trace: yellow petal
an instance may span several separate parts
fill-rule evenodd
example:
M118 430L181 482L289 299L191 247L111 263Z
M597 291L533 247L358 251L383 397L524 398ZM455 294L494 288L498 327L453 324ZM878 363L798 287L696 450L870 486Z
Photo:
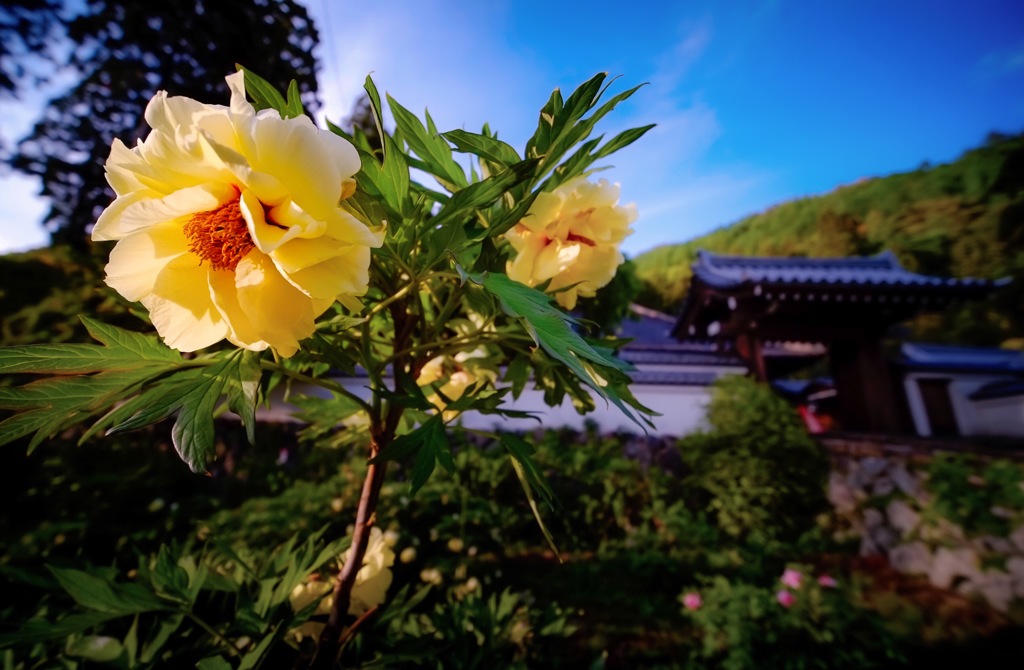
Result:
M556 240L546 246L536 257L532 274L538 283L551 279L563 271L572 264L579 255L581 245L577 243L564 244Z
M251 190L246 189L242 191L240 198L240 207L243 217L246 221L250 236L257 247L263 254L268 254L274 251L287 242L302 234L303 228L301 224L289 227L275 224L267 220L263 205Z
M315 327L312 301L283 278L268 256L257 253L251 253L237 265L235 278L239 308L249 317L259 336L285 358L297 352L299 340L311 336Z
M228 328L211 300L207 275L207 269L199 267L197 259L195 267L176 267L172 264L164 268L157 276L152 294L146 297L142 302L149 309L151 321L168 346L186 352L194 351L211 345L225 338Z
M332 208L336 208L341 198L343 181L353 175L359 168L359 160L355 148L345 140L331 133L317 129L307 117L284 120L276 115L260 115L253 120L252 133L256 154L246 156L254 170L276 174L297 204L314 218L324 219Z
M212 300L228 327L227 339L237 346L254 351L261 351L266 349L269 345L262 337L248 315L244 312L239 304L235 282L235 273L231 271L214 271L209 273L209 280Z
M363 246L342 247L338 254L327 260L294 272L283 272L288 281L306 294L314 298L327 299L343 294L352 295L362 295L366 292L369 280L370 248ZM284 247L273 255L276 264L278 255L286 249ZM297 240L286 246L291 247L301 240Z
M172 221L130 235L120 240L111 252L110 260L106 268L106 283L117 291L129 301L139 301L154 291L155 278L172 260L188 253L188 244L181 227L177 222Z
M146 193L137 193L119 197L102 214L95 225L92 234L94 240L109 240L118 239L134 232L187 215L214 209L236 198L236 191L228 184L209 183L183 189L161 198L146 197Z
M350 244L362 244L370 247L379 248L383 243L385 232L383 228L379 226L372 229L339 207L330 211L326 221L327 226L326 235L343 242Z

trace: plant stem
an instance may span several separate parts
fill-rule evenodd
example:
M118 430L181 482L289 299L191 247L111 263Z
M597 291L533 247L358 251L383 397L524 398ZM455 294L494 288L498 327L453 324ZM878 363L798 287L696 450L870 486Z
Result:
M348 614L352 590L365 555L379 495L386 468L386 462L370 463L364 482L357 512L352 544L345 562L340 571L334 586L332 608L326 625L319 638L317 651L311 666L312 670L329 670L334 667L340 646L340 640L343 629L342 619ZM375 457L381 448L372 440L371 445L371 454Z
M334 585L332 608L326 625L319 638L317 651L311 665L311 670L332 670L337 660L343 628L343 619L347 617L353 588L365 556L386 469L386 461L376 462L372 460L393 440L404 410L401 405L389 403L384 412L379 393L374 393L373 407L369 411L371 424L370 459L357 510L352 544ZM397 350L407 346L415 322L406 313L406 300L391 303L390 311L395 327L394 343ZM395 389L402 388L400 376L410 374L409 360L394 363ZM345 639L350 639L356 626L367 620L365 616L350 627ZM372 366L367 357L366 363L368 371ZM376 373L370 371L372 380Z

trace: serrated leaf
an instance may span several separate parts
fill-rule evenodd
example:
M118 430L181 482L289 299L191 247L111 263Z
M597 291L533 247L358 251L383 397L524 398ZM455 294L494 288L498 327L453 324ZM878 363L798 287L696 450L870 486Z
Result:
M428 131L416 116L398 103L388 94L387 99L396 123L410 149L420 158L425 171L442 179L444 183L454 186L454 190L464 187L468 184L464 171L453 159L451 149L442 136Z
M119 401L136 393L144 383L192 364L151 336L143 335L111 326L83 317L82 320L90 334L102 344L63 345L59 347L44 345L4 348L0 350L0 373L29 373L62 375L15 387L0 388L0 408L21 412L0 423L0 445L33 433L29 446L30 451L45 439L93 417Z
M93 344L29 345L0 348L0 374L28 373L39 374L84 374L100 371L132 370L150 366L165 365L182 362L181 355L170 349L155 337L136 333L106 325L85 317L80 318L92 337L105 346L97 346Z
M502 141L485 135L473 133L464 130L458 129L442 134L445 138L452 142L459 152L474 154L503 167L509 167L523 160L514 148Z
M469 279L497 297L504 312L508 315L519 320L534 340L545 352L568 368L574 375L598 394L616 406L629 418L645 430L644 423L653 428L649 418L651 411L639 404L627 391L628 378L622 373L632 368L629 364L591 346L570 327L576 321L553 305L553 300L544 293L514 281L499 272L477 275L467 275ZM639 411L639 417L629 406Z
M399 436L377 454L370 462L393 461L400 462L415 454L415 458L411 473L411 492L413 496L428 480L439 460L448 472L454 472L454 464L447 440L445 425L440 415L435 415L413 431L405 435Z
M108 434L132 430L161 421L178 412L172 431L172 441L180 457L195 472L205 472L207 462L215 453L213 414L221 398L227 395L230 407L246 422L247 435L254 424L255 408L260 377L259 354L242 350L236 350L204 367L184 371L161 380L160 386L151 386L101 419L100 425L113 425Z

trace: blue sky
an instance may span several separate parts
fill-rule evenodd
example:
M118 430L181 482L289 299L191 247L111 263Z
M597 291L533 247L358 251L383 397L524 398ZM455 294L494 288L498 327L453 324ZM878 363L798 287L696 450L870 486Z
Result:
M612 92L645 82L649 83L598 127L610 135L628 127L657 122L658 128L608 161L616 167L602 175L622 184L623 200L636 202L641 215L624 249L632 256L662 244L681 242L788 199L820 193L861 178L913 169L923 162L942 163L981 143L990 131L1024 131L1024 3L1008 1L666 2L578 2L434 0L339 3L329 0L307 0L321 31L321 90L325 114L334 120L347 116L367 74L405 106L417 112L428 106L440 129L478 129L485 121L519 149L536 125L537 111L555 86L567 93L598 70L621 76ZM43 208L31 199L32 183L3 179L5 197L0 205L0 249L30 246L46 240L37 224ZM32 111L7 105L0 115L0 129L8 138L25 129Z

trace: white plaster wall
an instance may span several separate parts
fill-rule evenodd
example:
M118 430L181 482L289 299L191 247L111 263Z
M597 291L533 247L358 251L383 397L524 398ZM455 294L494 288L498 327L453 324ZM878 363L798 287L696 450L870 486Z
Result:
M1004 377L989 375L933 372L916 372L907 374L904 379L904 387L917 434L926 437L932 434L918 383L922 379L949 379L949 394L957 424L962 435L967 436L1024 436L1024 398L1020 397L982 401L973 401L968 397L983 386Z
M644 430L630 420L615 406L595 397L596 410L581 416L568 399L560 406L552 408L544 404L542 391L532 390L528 386L518 399L507 398L506 407L511 410L538 412L541 422L530 419L514 419L468 412L457 420L467 427L485 430L500 428L505 430L530 431L539 428L570 428L582 430L586 421L596 421L601 432L618 432L644 434ZM638 401L661 415L653 418L655 428L650 434L658 435L681 436L706 428L706 408L710 398L711 387L633 384L631 389ZM272 398L271 409L259 409L259 419L271 421L292 421L291 413L295 410L280 394ZM345 378L335 380L360 397L368 399L367 378ZM329 393L318 387L302 387L301 393L326 397Z
M643 434L643 429L629 419L615 406L595 397L596 410L581 416L568 399L560 406L552 408L544 404L542 391L527 390L517 399L511 399L505 404L508 409L537 412L542 416L542 423L528 419L509 419L492 415L482 415L470 412L460 417L459 422L468 427L488 430L497 427L505 430L528 431L539 427L583 429L586 421L596 422L603 433L616 432ZM650 434L680 436L706 428L706 408L710 398L710 387L689 386L645 385L635 384L630 387L638 401L661 415L653 418L655 429Z
M977 423L973 434L980 435L1014 437L1024 437L1024 396L1019 396L979 401L975 401Z

